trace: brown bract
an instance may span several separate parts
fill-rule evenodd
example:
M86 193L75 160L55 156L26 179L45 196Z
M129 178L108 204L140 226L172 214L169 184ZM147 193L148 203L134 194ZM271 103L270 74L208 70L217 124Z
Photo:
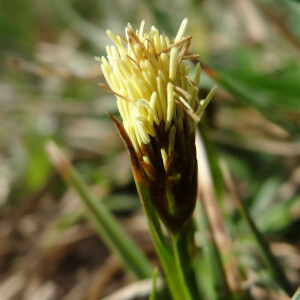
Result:
M184 136L183 132L177 134L176 141L175 150L168 155L165 164L162 158L160 149L167 147L169 141L168 138L169 133L164 130L164 125L155 126L156 137L151 137L150 143L145 145L141 148L141 153L136 152L128 135L120 122L109 113L108 114L113 121L123 141L130 158L133 172L136 184L146 186L150 196L150 200L160 216L164 224L172 233L176 233L191 216L195 206L197 187L197 162L195 152L195 139L194 135ZM146 198L140 195L144 207L147 207ZM149 157L151 164L146 162L142 159L143 155Z

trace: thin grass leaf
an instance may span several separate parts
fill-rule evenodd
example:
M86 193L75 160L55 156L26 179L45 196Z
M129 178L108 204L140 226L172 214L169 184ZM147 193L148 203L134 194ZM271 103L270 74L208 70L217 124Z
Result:
M282 267L277 259L273 254L263 236L257 227L248 211L247 210L243 202L241 201L235 188L229 172L226 166L223 160L220 165L224 175L224 179L229 190L236 205L244 219L248 225L255 238L258 245L265 259L269 269L272 276L276 281L279 286L290 296L292 295L294 291L293 287L286 276L284 271Z
M275 232L280 235L280 231L284 231L288 227L299 219L300 219L300 208L297 206L300 201L300 196L298 195L293 197L286 201L282 201L275 206L268 210L258 221L259 228L264 232Z
M159 272L158 274L158 269L156 268L154 268L152 279L152 290L150 295L149 300L157 300L157 289L156 284L158 276Z
M195 273L193 268L193 264L191 258L191 251L194 246L194 225L192 220L188 221L176 236L172 236L173 252L174 250L175 261L178 271L178 273L182 275L180 279L183 281L183 286L186 286L188 291L185 299L189 299L188 296L192 299L202 299L202 296L200 296L196 281Z
M55 167L69 186L73 188L79 195L88 208L90 213L90 218L100 236L111 250L114 253L119 257L126 267L134 273L136 277L141 279L152 277L152 266L148 260L138 247L125 232L104 204L95 197L77 172L67 160L54 142L49 142L46 146L50 159Z

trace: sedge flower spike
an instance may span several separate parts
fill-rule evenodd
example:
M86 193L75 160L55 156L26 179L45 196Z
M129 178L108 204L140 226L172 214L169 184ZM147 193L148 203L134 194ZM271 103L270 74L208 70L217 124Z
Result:
M131 156L133 170L137 184L146 184L150 194L151 201L165 225L173 232L177 232L184 223L192 214L195 204L197 185L197 164L195 146L195 130L197 122L199 122L205 108L212 97L215 89L213 88L206 98L201 100L198 97L201 68L199 63L196 65L194 75L191 79L188 75L192 64L188 65L189 61L197 60L198 56L192 55L189 52L192 36L184 37L188 22L184 19L174 40L160 34L156 28L152 27L149 33L144 33L144 20L141 24L139 29L134 31L130 24L126 27L125 36L108 31L108 35L113 42L114 46L107 46L107 58L103 57L100 59L102 71L109 87L100 84L103 88L117 97L117 104L123 123L123 127L118 123L118 130ZM114 118L115 123L119 122Z

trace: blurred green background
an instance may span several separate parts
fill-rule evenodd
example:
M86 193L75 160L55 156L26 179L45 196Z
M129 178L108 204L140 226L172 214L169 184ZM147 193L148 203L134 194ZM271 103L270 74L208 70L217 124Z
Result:
M216 81L220 87L209 107L203 125L215 156L224 159L228 165L241 198L246 204L261 230L266 236L274 253L280 257L290 278L296 286L300 281L300 203L299 199L300 167L300 7L299 1L285 0L196 0L192 1L116 0L53 0L49 1L1 0L0 11L0 204L0 299L97 299L133 279L120 271L120 265L107 280L107 273L114 265L108 252L85 219L85 211L80 201L62 182L52 169L45 151L45 142L52 139L61 146L95 192L115 212L131 234L154 255L146 230L145 220L140 215L140 206L132 179L128 159L111 121L106 115L106 110L117 114L115 98L99 89L96 82L104 82L99 65L93 57L105 55L105 46L111 43L105 32L106 28L122 34L128 21L135 29L145 19L147 31L153 25L166 34L174 36L183 18L189 17L188 34L193 36L191 51L200 55L200 61L216 71L214 79L203 73L201 87L204 96ZM213 172L220 202L229 231L235 243L249 290L251 283L259 299L273 299L264 288L257 288L253 282L260 281L267 286L268 282L252 238L223 187L219 184L221 176L217 168Z

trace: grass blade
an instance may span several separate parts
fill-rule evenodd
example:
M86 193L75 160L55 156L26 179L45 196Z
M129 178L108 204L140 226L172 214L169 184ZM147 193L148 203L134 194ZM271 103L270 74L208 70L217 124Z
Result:
M251 216L248 212L242 201L240 199L234 186L229 172L224 162L222 160L221 164L221 168L223 172L225 182L235 202L238 209L248 225L253 234L262 253L265 258L271 274L281 288L286 291L289 296L293 295L294 290L291 284L287 278L284 271L276 257L274 256L269 247L263 236L257 227L253 220Z
M91 220L99 234L113 253L117 254L126 267L134 273L138 279L148 278L152 276L152 267L150 263L134 242L124 231L121 227L118 222L102 202L98 200L85 183L77 172L67 160L54 142L49 142L46 146L50 159L55 167L69 186L73 188L79 195L89 209Z

